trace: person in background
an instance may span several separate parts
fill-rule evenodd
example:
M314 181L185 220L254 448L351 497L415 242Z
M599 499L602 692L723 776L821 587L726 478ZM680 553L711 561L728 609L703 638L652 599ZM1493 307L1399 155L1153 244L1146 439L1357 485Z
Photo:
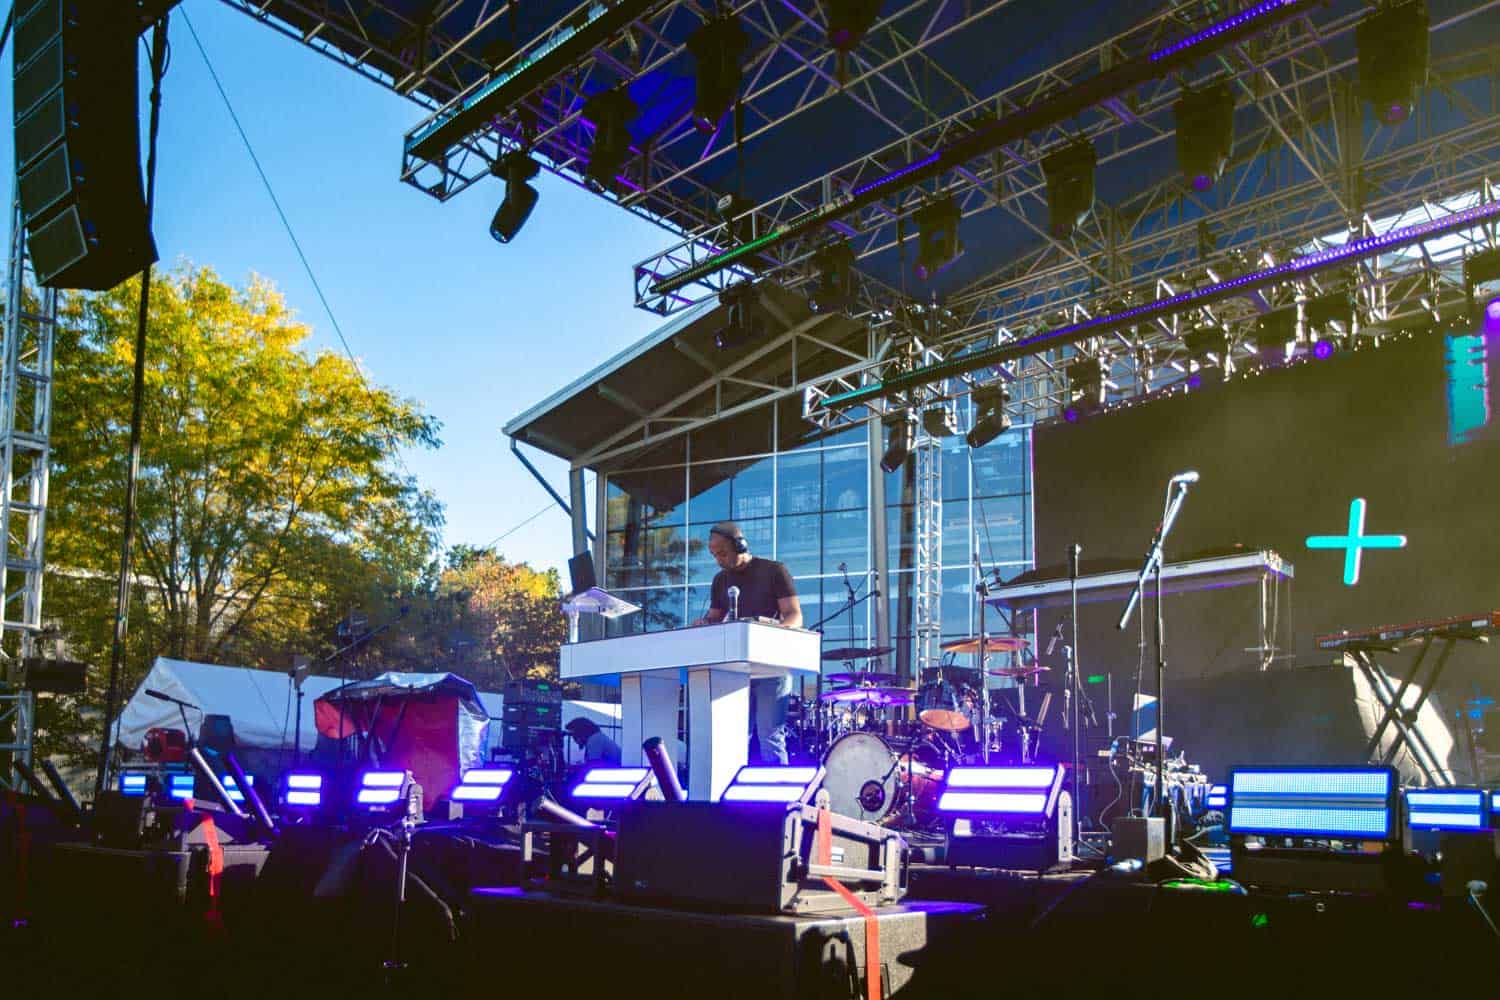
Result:
M618 745L603 732L598 725L586 718L580 716L569 721L564 728L583 752L585 765L599 765L618 766L621 761L621 751Z
M720 569L712 583L709 611L697 624L718 623L732 616L741 619L764 618L774 620L785 627L799 628L804 620L792 576L782 562L753 556L739 526L732 522L721 522L710 529L708 547ZM759 740L762 763L788 763L786 720L793 688L792 678L789 673L781 677L756 679L751 682L751 695L754 702L753 719ZM730 596L731 587L736 589L736 595Z

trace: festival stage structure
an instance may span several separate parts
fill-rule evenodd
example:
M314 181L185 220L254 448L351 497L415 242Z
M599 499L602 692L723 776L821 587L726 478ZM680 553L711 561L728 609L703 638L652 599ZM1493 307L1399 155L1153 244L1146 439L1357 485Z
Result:
M255 19L413 101L413 123L390 149L402 180L437 199L490 197L497 256L519 253L550 208L533 180L544 169L663 227L663 251L634 265L635 305L663 316L662 328L506 423L515 457L537 448L569 463L571 583L561 677L620 695L618 746L590 722L565 730L591 756L581 769L561 766L561 691L547 680L507 686L499 740L476 740L472 688L459 677L395 675L320 694L320 732L342 737L349 705L367 722L337 756L265 776L170 734L84 806L24 768L0 812L0 909L17 923L5 946L55 958L113 928L111 960L63 967L61 982L178 962L262 996L268 967L279 991L530 988L573 997L627 990L669 996L1159 995L1181 987L1282 993L1468 987L1500 945L1494 919L1500 828L1500 670L1489 642L1500 627L1493 506L1500 456L1500 205L1499 0L1043 3L1030 0L701 4L664 0L546 3L224 0ZM718 568L747 554L781 562L801 601L800 627L739 613L740 589L711 593Z

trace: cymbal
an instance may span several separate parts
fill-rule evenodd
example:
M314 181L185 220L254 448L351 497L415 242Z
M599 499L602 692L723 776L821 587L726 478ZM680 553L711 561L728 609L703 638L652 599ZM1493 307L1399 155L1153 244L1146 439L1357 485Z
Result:
M1049 671L1049 667L1039 665L1027 667L1005 667L986 670L990 676L996 676L1017 678L1034 676Z
M913 692L907 689L887 687L853 687L838 689L824 693L819 699L824 703L847 704L866 704L879 707L909 705L914 701Z
M919 719L924 725L940 731L954 733L965 731L971 727L970 719L960 712L956 711L940 709L929 709L919 713Z
M985 651L998 653L1019 651L1028 645L1028 640L1018 636L987 636L984 641ZM959 654L971 654L980 652L980 637L971 636L945 642L940 645L941 651Z
M893 647L887 646L874 646L872 647L838 647L826 650L821 655L821 659L825 661L845 661L882 656L892 651Z
M836 684L873 685L883 685L894 684L899 678L894 674L871 671L858 671L856 672L839 672L825 675L825 681Z

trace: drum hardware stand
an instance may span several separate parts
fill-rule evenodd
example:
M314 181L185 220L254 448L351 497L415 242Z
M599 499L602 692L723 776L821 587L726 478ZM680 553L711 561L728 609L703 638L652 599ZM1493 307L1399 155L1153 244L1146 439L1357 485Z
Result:
M881 592L877 587L860 597L856 597L856 592L849 580L846 563L840 563L839 567L842 574L847 597L844 603L808 628L809 631L821 632L824 625L847 613L849 617L849 640L852 646L854 642L854 610L869 599L879 597ZM824 705L822 701L823 687L823 672L820 666L816 681L815 704L815 725L820 738L825 731ZM854 672L857 666L849 660L850 672Z
M987 670L987 628L985 613L989 591L989 584L980 559L978 533L975 528L974 541L974 562L977 578L975 589L978 605L978 629L979 645L978 656L980 687L980 730L979 735L981 760L984 765L989 763L990 744L989 721L989 684Z
M1148 577L1155 574L1155 646L1156 716L1154 809L1163 819L1165 826L1165 841L1169 849L1176 843L1172 811L1165 792L1163 739L1165 731L1164 682L1166 666L1164 643L1164 618L1162 584L1164 560L1164 543L1184 503L1189 486L1198 480L1198 472L1190 471L1174 476L1168 483L1167 500L1162 519L1155 531L1137 580L1117 624L1117 629L1123 630L1142 595Z

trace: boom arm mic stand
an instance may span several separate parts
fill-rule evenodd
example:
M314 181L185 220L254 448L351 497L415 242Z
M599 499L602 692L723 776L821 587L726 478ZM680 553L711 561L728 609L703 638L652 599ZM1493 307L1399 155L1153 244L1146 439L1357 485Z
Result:
M1181 509L1190 484L1197 481L1197 472L1176 475L1168 484L1167 501L1162 520L1155 532L1136 583L1117 624L1117 629L1123 630L1142 595L1147 580L1154 572L1156 605L1155 626L1155 671L1157 706L1156 710L1154 799L1156 811L1163 818L1167 846L1171 846L1176 839L1171 807L1165 795L1163 738L1165 730L1164 683L1166 665L1164 647L1164 619L1162 585L1164 543Z

